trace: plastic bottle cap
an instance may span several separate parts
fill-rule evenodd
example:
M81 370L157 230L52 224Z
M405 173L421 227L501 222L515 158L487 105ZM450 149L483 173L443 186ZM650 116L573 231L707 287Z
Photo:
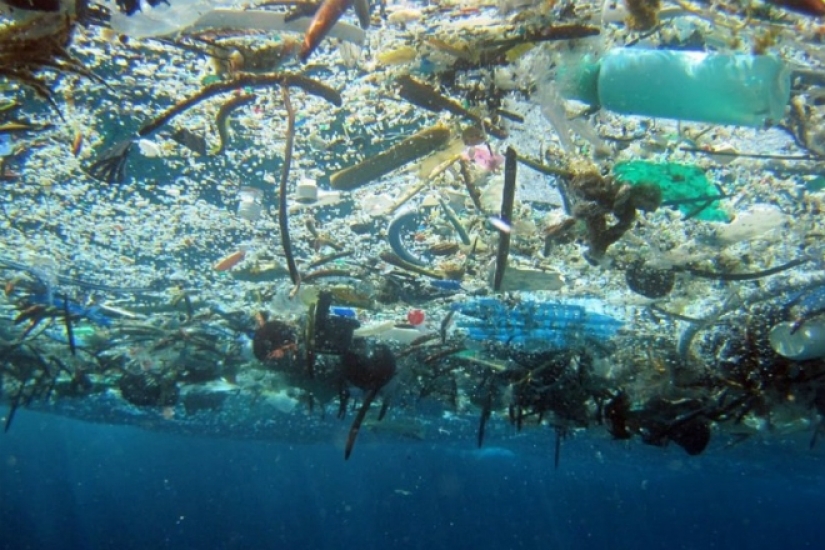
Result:
M296 200L303 202L312 202L318 200L318 188L315 180L305 179L299 182L296 189Z

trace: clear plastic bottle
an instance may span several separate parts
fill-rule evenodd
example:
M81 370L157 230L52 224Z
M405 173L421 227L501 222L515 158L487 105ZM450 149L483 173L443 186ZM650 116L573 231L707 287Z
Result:
M567 99L576 99L617 113L713 123L761 127L781 119L790 98L790 71L779 58L765 55L731 54L636 48L616 48L608 51L597 61L587 58L572 66L562 67L559 74L561 92Z

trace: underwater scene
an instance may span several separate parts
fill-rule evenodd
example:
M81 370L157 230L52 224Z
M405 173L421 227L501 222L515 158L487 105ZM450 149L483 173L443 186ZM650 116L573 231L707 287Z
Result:
M825 485L825 244L825 1L821 0L145 0L0 0L0 423L0 548L605 548L816 548L825 535L817 516Z

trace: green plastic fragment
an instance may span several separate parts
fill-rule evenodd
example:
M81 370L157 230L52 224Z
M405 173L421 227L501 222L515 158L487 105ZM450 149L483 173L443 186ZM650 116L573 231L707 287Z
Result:
M207 86L214 83L223 81L222 80L222 78L218 75L216 75L212 74L214 75L209 75L205 76L202 80L202 85Z
M821 176L817 176L810 180L805 183L805 187L806 191L811 192L817 192L825 189L825 177Z
M655 184L662 190L662 198L664 202L684 200L687 202L676 207L687 216L703 206L703 202L690 201L693 199L712 196L717 196L721 193L708 179L704 171L696 166L676 163L660 163L638 160L616 163L613 169L614 178L619 181L634 185L645 183L650 184ZM700 220L728 222L730 218L726 212L720 208L719 201L715 201L693 217Z

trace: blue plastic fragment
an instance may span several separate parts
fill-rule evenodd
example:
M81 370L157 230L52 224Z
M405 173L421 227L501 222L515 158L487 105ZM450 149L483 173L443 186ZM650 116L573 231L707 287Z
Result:
M71 316L78 316L84 318L97 325L106 327L111 326L112 320L108 317L96 306L84 307L78 303L68 300L68 311ZM56 297L45 294L39 294L30 296L30 300L34 303L48 305L57 309L63 312L65 301L63 298Z
M426 56L423 56L420 61L418 68L418 73L425 75L430 75L434 73L436 68L436 64Z
M439 290L447 292L457 292L462 290L461 282L457 280L431 280L430 285Z
M521 345L533 347L561 348L580 343L588 338L603 340L614 336L623 323L619 320L604 314L589 312L581 305L556 302L548 302L524 300L509 305L496 298L485 297L470 300L452 306L455 310L465 316L456 320L456 327L466 332L468 338L480 341L493 341L513 345Z
M793 298L792 303L801 309L806 312L816 311L825 309L825 286L821 286L808 291L802 292Z
M0 156L4 156L3 157L11 155L13 151L12 139L10 134L0 134Z
M334 306L329 309L331 314L339 317L350 318L355 319L357 316L355 310L350 308L342 307L336 307Z

